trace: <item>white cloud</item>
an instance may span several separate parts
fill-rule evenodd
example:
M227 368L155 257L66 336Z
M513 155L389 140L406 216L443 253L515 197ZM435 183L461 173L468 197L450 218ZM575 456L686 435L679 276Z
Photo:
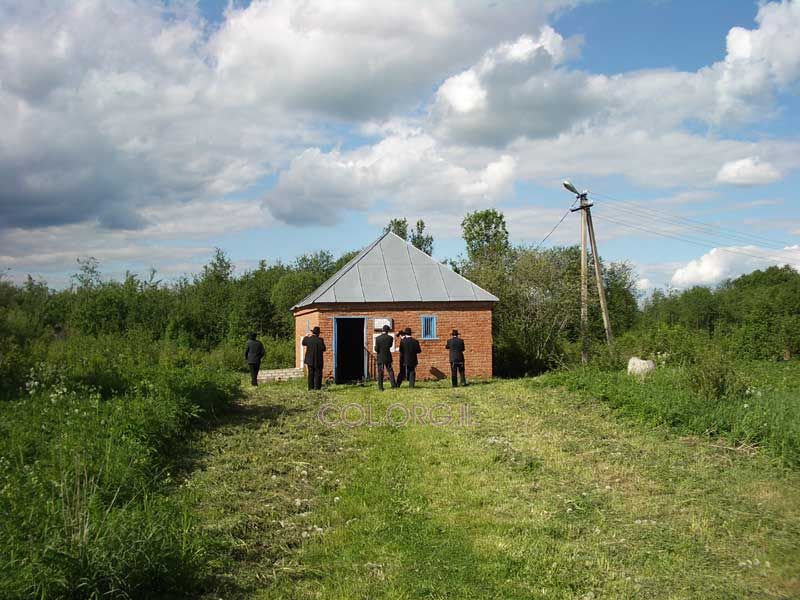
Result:
M674 286L682 288L697 285L711 285L716 284L726 279L731 278L773 265L789 265L800 270L800 246L787 246L781 250L767 250L754 246L715 248L702 256L677 269L672 276L671 282Z
M175 274L186 271L179 264L201 265L213 250L205 241L209 236L230 234L270 226L271 218L262 210L260 200L238 201L204 201L148 207L141 212L147 222L138 231L110 230L95 223L83 223L28 229L16 228L6 229L0 239L0 266L11 269L17 280L29 272L41 275L52 284L65 284L66 280L52 275L76 270L76 258L92 255L98 259L104 272L123 272L128 266L142 270L154 266L163 271Z
M781 173L770 163L761 161L760 157L748 157L742 159L726 162L720 169L716 177L717 182L741 186L749 186L766 185L781 180Z
M360 2L257 0L240 9L232 2L216 30L201 21L193 2L80 1L8 4L0 2L0 201L1 254L23 265L25 247L35 265L39 255L64 253L72 261L79 250L175 238L196 239L270 221L270 212L287 223L334 223L343 211L387 209L440 216L446 230L467 210L499 204L520 180L549 181L622 175L639 185L705 189L718 183L766 184L800 166L800 142L788 138L747 141L747 135L723 136L742 123L775 117L778 92L791 91L800 77L800 1L762 3L753 29L733 28L728 35L725 59L693 72L659 69L607 75L588 73L570 66L582 40L564 37L547 24L547 17L579 0L488 3L468 0ZM247 188L277 173L278 184L263 202L229 203L224 196ZM523 239L544 233L535 212L514 214L513 234ZM710 132L696 134L698 122L708 125Z
M480 166L464 165L446 153L432 137L417 130L405 130L388 136L373 146L366 146L350 151L310 149L293 159L288 169L280 173L276 187L265 197L265 204L275 217L289 223L334 223L346 210L366 210L380 202L394 209L410 209L420 212L433 209L463 212L471 208L493 204L509 193L517 162L509 155L501 155Z
M243 97L248 103L270 99L285 106L347 118L387 114L388 110L416 106L420 101L420 90L430 89L460 65L478 58L484 48L543 24L547 16L560 7L576 4L573 0L538 2L490 3L455 0L432 2L421 0L384 0L380 2L362 2L274 0L270 2L256 0L244 9L228 9L226 22L209 44L216 61L217 76L211 95L238 103Z
M561 135L555 138L516 141L504 150L519 158L518 176L535 179L574 178L577 183L579 174L588 178L619 174L638 184L650 187L706 186L715 181L720 164L757 152L774 165L779 165L784 171L800 167L800 142L770 140L755 142L710 138L681 131L652 132L623 124L619 125L599 126L585 132Z
M467 113L479 109L485 108L486 102L486 90L482 87L477 75L473 70L467 70L455 76L448 78L439 89L438 94L445 101L458 113Z
M569 68L568 60L577 54L580 39L566 40L550 27L542 28L537 39L525 34L513 43L503 42L487 52L470 67L446 80L439 89L431 113L431 127L441 138L461 143L503 146L522 137L533 139L573 135L610 127L641 131L656 135L675 132L689 122L703 122L711 126L734 126L742 122L757 121L775 115L774 96L776 91L788 89L800 76L800 2L765 3L759 10L756 29L732 28L727 39L727 53L723 60L694 72L654 69L611 75L596 75Z
M231 2L218 29L207 29L192 2L160 2L76 0L68 3L0 3L0 192L1 226L32 228L97 220L110 229L140 228L145 224L144 210L153 205L211 199L247 188L307 148L330 144L342 119L387 118L395 108L403 112L419 107L431 89L467 61L477 60L485 48L542 25L552 12L581 0L489 4L481 2L398 0L377 3L359 2L256 0L239 9Z

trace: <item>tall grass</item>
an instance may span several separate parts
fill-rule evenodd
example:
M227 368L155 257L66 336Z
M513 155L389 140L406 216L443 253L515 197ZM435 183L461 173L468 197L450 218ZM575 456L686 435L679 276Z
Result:
M238 393L239 379L234 374L205 366L146 340L111 338L78 338L56 343L30 373L25 390L16 400L0 403L0 559L0 598L143 598L164 595L190 595L203 575L208 541L195 529L187 509L167 493L172 485L170 472L194 421L206 413L220 409Z
M606 371L593 366L550 373L538 379L542 383L561 386L603 400L625 417L652 424L665 424L681 432L720 437L735 446L745 445L760 446L793 467L800 466L800 404L797 400L797 392L800 388L800 363L732 362L720 357L701 355L692 364L684 366L661 366L642 381L627 375L623 370Z

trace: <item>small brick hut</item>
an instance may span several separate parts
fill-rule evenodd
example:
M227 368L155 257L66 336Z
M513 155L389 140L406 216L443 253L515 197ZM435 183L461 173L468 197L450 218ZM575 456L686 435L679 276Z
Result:
M327 347L323 377L339 383L356 381L374 377L374 338L381 333L382 325L389 324L392 336L409 326L422 349L417 370L418 379L436 379L449 376L448 352L445 345L452 329L458 329L466 347L465 356L467 377L489 378L492 374L492 310L497 298L389 231L367 247L322 285L292 308L295 319L296 367L303 367L304 348L301 343L303 336L318 325ZM399 362L395 353L395 369Z

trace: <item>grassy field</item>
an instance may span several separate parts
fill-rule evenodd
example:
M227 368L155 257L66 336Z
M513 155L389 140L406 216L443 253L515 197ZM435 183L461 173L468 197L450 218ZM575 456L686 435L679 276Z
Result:
M800 468L800 362L747 361L724 363L718 360L708 360L686 367L661 367L641 381L627 375L624 370L606 371L591 367L552 372L539 380L551 386L563 386L586 397L602 399L622 417L645 424L670 426L676 432L714 437L722 443L745 450L757 448L774 456L791 468Z
M339 387L310 395L297 384L275 384L251 390L243 402L199 436L185 464L180 493L191 504L202 529L218 542L206 598L461 599L470 598L800 598L800 475L768 452L731 450L724 443L618 417L608 404L532 379L479 384L454 390L441 384L424 384L419 389L379 392L373 388ZM329 426L342 418L352 424L371 419L373 426Z

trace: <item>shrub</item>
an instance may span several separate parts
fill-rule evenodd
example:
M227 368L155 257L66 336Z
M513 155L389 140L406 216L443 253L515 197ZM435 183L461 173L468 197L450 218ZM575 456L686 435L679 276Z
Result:
M286 368L294 367L295 361L295 353L294 340L291 338L279 338L275 337L262 340L265 347L265 356L262 364L263 368L271 369Z
M708 401L717 401L725 399L733 399L742 397L749 386L744 378L734 367L730 357L718 349L709 348L698 354L689 370L689 381L693 391L701 398Z
M55 362L39 361L32 370L24 398L0 404L0 545L0 597L120 598L187 595L202 577L207 542L194 528L187 509L167 494L170 484L169 472L194 419L227 405L239 391L240 381L236 374L204 365L198 357L183 353L159 355L159 344L119 336L94 338L80 336L55 344L48 355Z

